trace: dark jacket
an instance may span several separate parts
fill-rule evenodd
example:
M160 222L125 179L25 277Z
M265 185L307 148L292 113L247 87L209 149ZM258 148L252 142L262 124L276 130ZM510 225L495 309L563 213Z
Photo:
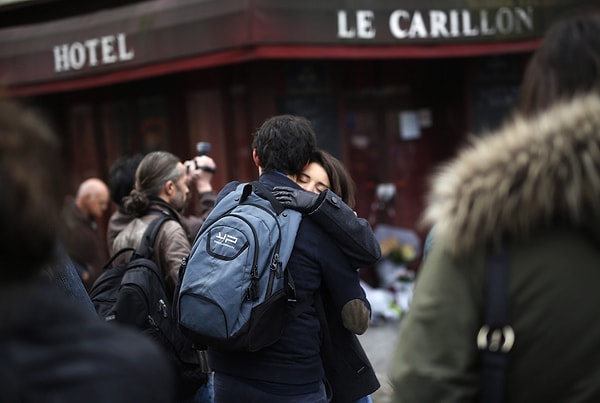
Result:
M47 275L52 283L68 297L71 298L73 303L86 310L91 314L96 316L96 311L88 293L87 293L81 280L75 268L61 243L57 242L54 259L47 265L44 271Z
M478 402L480 371L476 337L482 323L486 265L486 250L504 244L509 251L509 273L508 316L515 335L514 345L508 356L506 401L514 403L539 402L600 402L600 324L598 318L600 270L600 97L588 96L555 107L537 117L517 120L466 149L435 178L425 217L436 227L433 243L418 276L410 311L403 321L390 371L396 402Z
M2 383L1 402L13 402L116 403L145 402L166 403L174 401L175 393L173 370L160 349L151 341L133 331L105 323L86 310L81 308L49 283L29 285L0 285L0 357L0 376Z
M322 305L316 308L324 313L320 315L323 328L323 340L321 348L321 355L327 381L332 393L331 403L351 403L376 391L380 385L372 365L357 336L344 327L340 316L331 300L331 294L327 288L322 288L320 292Z
M128 224L136 218L126 212L119 206L116 211L110 216L109 221L107 227L107 242L109 253L111 257L116 250L111 249L115 239L122 230L126 228Z
M321 354L327 380L332 390L332 403L351 403L376 391L381 386L372 366L356 335L345 328L340 316L331 299L331 294L327 287L322 287L320 294L322 304L316 307L323 312L320 315L322 325L325 326ZM354 211L334 193L326 189L320 196L318 206L307 216L328 233L340 249L349 260L353 268L370 266L377 262L381 256L380 246L374 235L371 227L367 220L357 217Z
M103 266L107 259L106 247L97 229L96 223L89 217L88 217L76 206L74 198L67 196L61 214L61 218L62 222L59 231L60 238L68 254L75 265L89 273L89 279L85 282L86 288L89 289L97 277L101 274Z
M327 189L320 194L318 201L319 205L307 216L313 220L333 238L338 246L343 250L353 268L369 267L377 262L381 257L381 252L380 245L376 238L368 221L357 216L355 212L334 193L331 190Z
M280 340L275 344L257 352L229 352L209 350L210 363L215 371L223 373L261 384L268 389L268 383L285 384L287 393L296 394L312 392L322 382L324 375L320 354L321 339L319 319L314 304L296 318L286 327ZM338 316L343 316L343 312L348 313L353 300L360 303L364 309L370 309L364 293L360 286L358 274L351 266L346 258L330 237L311 220L303 220L298 231L294 249L287 267L293 277L296 287L298 303L313 297L322 284L328 284L332 292L332 304L336 307ZM262 174L260 181L270 189L276 186L289 186L299 188L296 184L284 175L273 172ZM235 187L227 185L221 193L226 193ZM220 193L217 202L222 197Z

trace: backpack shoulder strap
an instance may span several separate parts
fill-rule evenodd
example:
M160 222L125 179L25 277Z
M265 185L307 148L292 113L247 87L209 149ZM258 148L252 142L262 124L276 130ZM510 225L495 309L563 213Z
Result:
M484 323L477 336L477 346L483 352L481 361L482 367L481 380L480 401L486 403L499 403L504 401L504 391L508 358L507 354L511 350L514 343L515 335L513 329L509 324L508 311L509 267L509 254L506 248L502 247L498 252L489 252L486 271L485 308L485 314Z
M233 189L230 188L229 184L225 186L230 189L227 194L223 195L220 192L217 198L216 203L205 219L200 228L197 232L192 243L192 249L200 237L213 223L236 207L241 202L240 189L243 193L244 187L248 185L245 183L237 183ZM250 192L244 196L247 198L252 190L250 188Z
M127 252L131 252L135 253L135 249L131 247L124 247L113 254L103 266L103 272L107 270L108 269L110 269L116 259L120 256Z
M132 260L136 258L144 258L151 259L154 251L154 242L159 230L163 224L167 221L174 219L174 218L168 215L161 215L150 223L146 229L143 235L141 243L138 249L133 253Z

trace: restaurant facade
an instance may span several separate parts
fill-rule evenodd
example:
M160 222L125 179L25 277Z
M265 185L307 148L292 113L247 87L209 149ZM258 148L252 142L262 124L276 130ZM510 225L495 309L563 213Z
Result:
M217 189L230 180L252 180L258 175L251 161L251 134L270 116L285 113L306 116L314 125L320 146L342 159L357 184L357 213L375 224L382 223L413 229L424 235L417 225L423 207L428 178L438 165L452 156L470 134L481 135L499 125L508 116L515 103L523 70L545 31L556 19L596 2L592 1L544 0L515 1L423 0L304 0L191 0L169 1L146 1L45 21L0 27L0 84L7 93L37 107L46 114L63 140L65 189L72 194L80 181L93 175L106 179L109 167L120 156L165 149L186 160L194 155L197 141L211 142L211 154L218 166L214 184Z

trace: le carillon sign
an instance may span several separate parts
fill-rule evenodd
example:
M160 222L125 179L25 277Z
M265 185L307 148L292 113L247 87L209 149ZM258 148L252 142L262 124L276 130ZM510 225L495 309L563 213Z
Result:
M596 1L556 0L531 0L527 1L489 0L381 0L377 1L345 0L203 0L171 1L149 1L81 16L34 25L0 29L0 85L10 88L102 75L108 76L129 70L146 71L145 75L265 58L324 57L370 57L374 55L404 57L403 49L426 49L429 57L436 57L435 50L448 45L468 47L503 42L512 44L539 39L551 23L567 12L582 6L593 5Z
M416 39L472 38L482 36L491 36L498 37L534 33L534 7L530 6L525 7L517 6L510 7L506 6L495 9L458 9L442 10L438 9L422 10L414 10L398 9L391 11L387 19L387 34L398 40ZM350 39L359 38L367 40L375 39L377 35L376 21L374 10L337 10L337 25L338 39Z

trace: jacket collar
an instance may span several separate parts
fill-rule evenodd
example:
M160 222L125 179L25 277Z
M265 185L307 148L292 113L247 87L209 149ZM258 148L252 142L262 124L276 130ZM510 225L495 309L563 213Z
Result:
M588 95L558 105L535 117L527 119L516 117L497 132L482 138L475 139L433 177L432 186L423 220L425 224L435 226L435 237L444 243L454 255L458 255L485 244L499 244L504 237L524 239L533 233L558 222L577 227L589 226L600 235L600 109L600 97Z
M157 214L155 213L161 214L168 215L173 217L180 222L180 215L171 205L160 198L156 197L150 197L150 204L148 210L145 214Z
M301 189L301 187L283 173L275 171L268 171L259 176L259 181L267 187L271 189L278 186L283 186L292 187L297 189Z

